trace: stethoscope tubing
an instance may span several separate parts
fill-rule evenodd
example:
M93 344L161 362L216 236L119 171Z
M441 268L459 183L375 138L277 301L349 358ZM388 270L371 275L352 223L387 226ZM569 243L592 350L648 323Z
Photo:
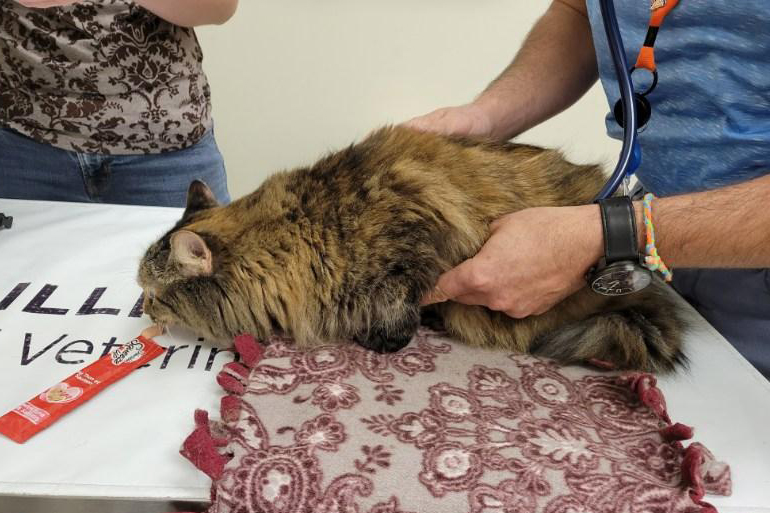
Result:
M637 132L638 114L634 97L634 91L629 67L627 61L614 7L613 0L599 0L603 24L619 87L624 117L624 129L621 153L613 173L596 197L595 201L611 197L622 183L624 178L633 174L640 162L641 156Z

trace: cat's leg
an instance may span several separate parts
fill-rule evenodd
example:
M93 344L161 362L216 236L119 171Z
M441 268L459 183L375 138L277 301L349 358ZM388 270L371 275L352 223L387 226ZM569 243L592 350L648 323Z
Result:
M379 245L368 257L372 263L367 265L369 272L361 276L357 291L357 303L364 314L358 320L358 325L352 330L358 343L365 347L380 352L394 352L407 345L416 333L420 324L420 301L435 285L441 272L452 266L439 253L451 238L447 227L435 220L435 213L420 211L422 207L414 206L393 214L393 221L383 232Z
M408 270L391 273L367 294L365 303L361 301L359 303L367 313L360 324L353 332L353 339L363 347L382 353L398 351L407 345L416 333L420 324L420 312L419 301L422 295L420 291L428 288L428 280L420 275L419 266L411 266ZM426 284L420 285L422 279Z

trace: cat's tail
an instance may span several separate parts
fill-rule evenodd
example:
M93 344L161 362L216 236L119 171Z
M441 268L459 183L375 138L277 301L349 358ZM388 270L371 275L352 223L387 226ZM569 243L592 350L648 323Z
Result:
M686 325L682 309L663 284L653 283L648 289L620 300L620 307L607 312L597 313L537 337L529 348L532 353L552 358L567 364L580 364L591 363L617 369L633 369L654 372L669 372L680 366L686 366L687 360L682 350L682 342Z

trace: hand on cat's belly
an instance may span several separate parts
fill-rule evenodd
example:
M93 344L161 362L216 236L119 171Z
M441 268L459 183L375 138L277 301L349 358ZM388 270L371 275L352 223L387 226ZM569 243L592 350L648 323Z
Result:
M600 213L597 204L572 207L553 207L531 208L507 215L492 223L490 237L477 255L440 276L435 289L423 299L423 305L450 300L471 305L482 305L494 310L501 311L512 317L520 318L543 313L585 285L584 274L601 257L603 240Z

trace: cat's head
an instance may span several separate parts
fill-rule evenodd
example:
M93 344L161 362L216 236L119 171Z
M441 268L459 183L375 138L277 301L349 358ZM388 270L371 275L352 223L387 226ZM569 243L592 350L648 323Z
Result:
M207 234L186 229L193 223L199 223L211 214L218 204L212 192L205 183L197 180L191 183L188 191L186 207L181 220L167 233L148 248L140 263L137 279L144 292L144 311L156 322L164 325L177 323L178 319L170 318L169 310L173 310L174 305L166 305L165 309L158 301L171 285L192 278L212 275L214 268L214 259L211 249L205 239Z
M137 279L145 293L144 310L154 322L163 325L183 325L213 342L228 343L235 336L246 332L261 338L274 333L289 333L300 341L312 339L317 321L316 311L308 303L308 297L314 297L306 284L311 282L311 250L296 243L301 239L292 196L286 194L284 186L285 176L277 175L267 180L257 191L226 206L219 206L209 188L201 181L194 181L189 188L186 208L181 219L170 231L149 247L141 261Z

